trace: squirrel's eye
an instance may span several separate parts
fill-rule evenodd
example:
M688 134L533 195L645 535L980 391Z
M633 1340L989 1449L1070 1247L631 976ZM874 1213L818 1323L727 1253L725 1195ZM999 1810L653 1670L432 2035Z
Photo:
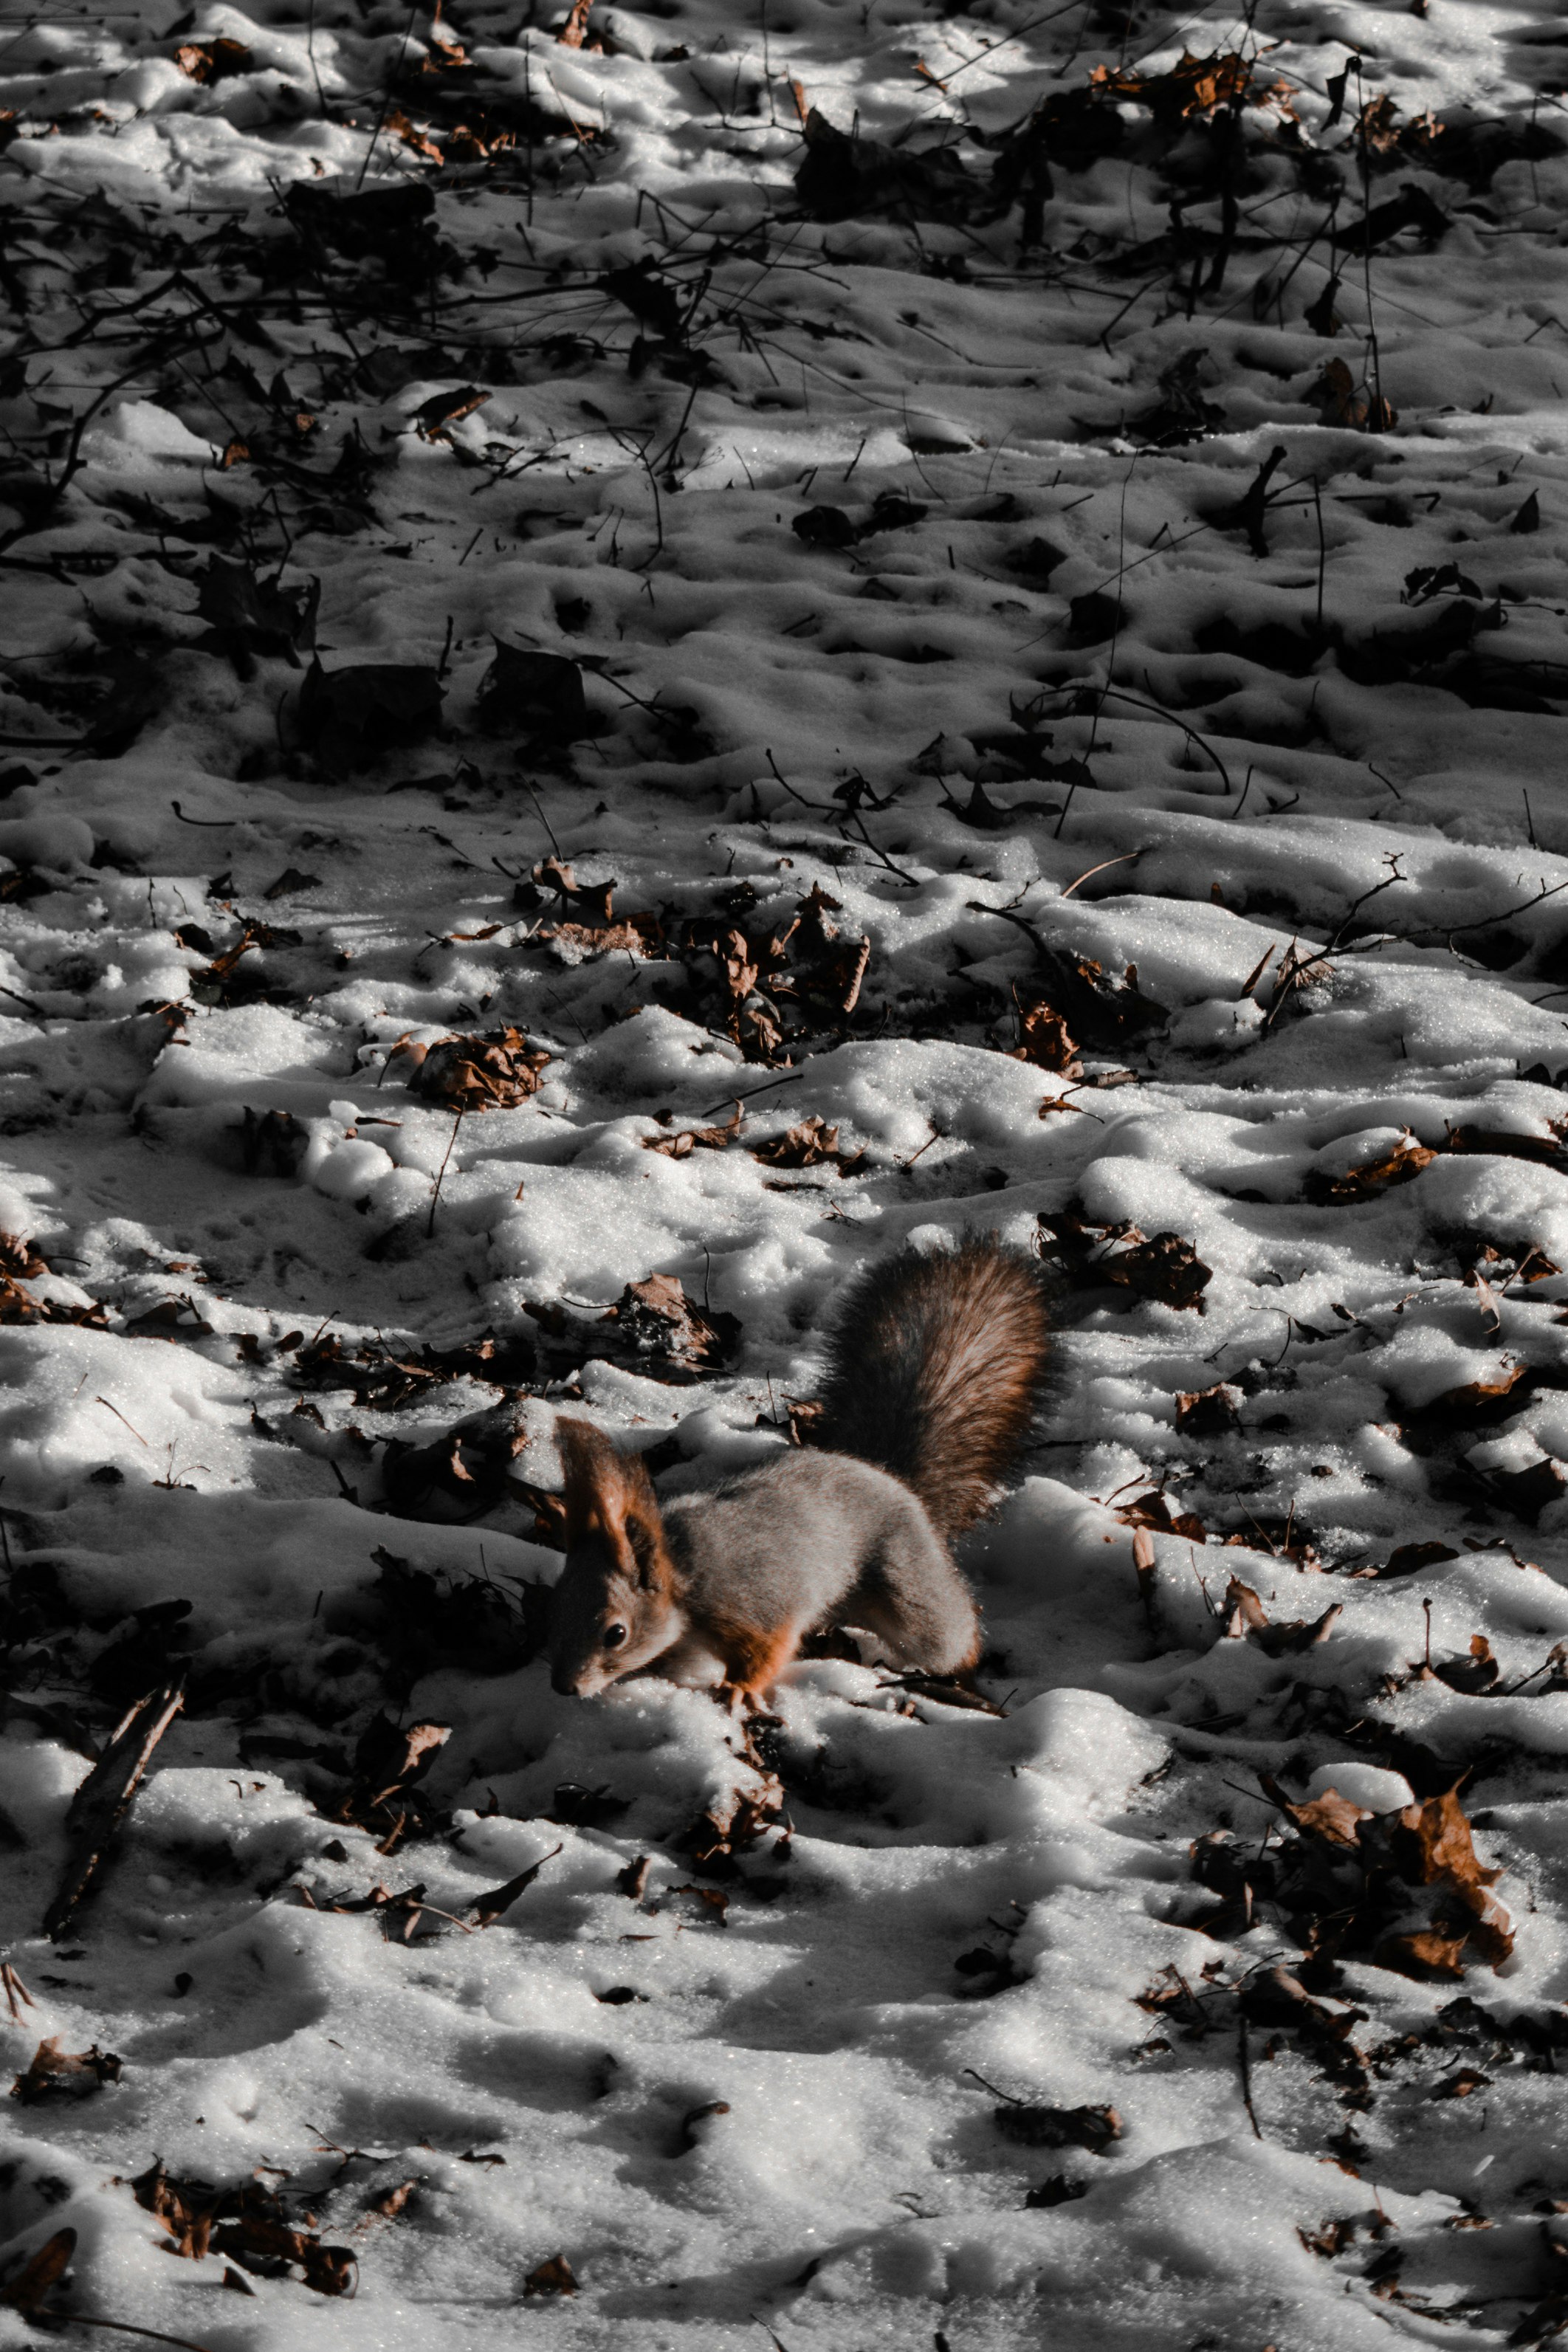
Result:
M606 1648L616 1648L626 1640L627 1629L625 1623L617 1622L605 1626L603 1636L603 1645Z

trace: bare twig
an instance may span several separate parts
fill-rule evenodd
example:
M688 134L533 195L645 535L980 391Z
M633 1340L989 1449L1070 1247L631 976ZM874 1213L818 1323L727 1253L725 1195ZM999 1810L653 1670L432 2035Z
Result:
M44 1917L44 1931L56 1940L67 1930L110 1851L153 1752L184 1703L184 1675L149 1693L126 1713L97 1763L74 1793L65 1818L70 1853L56 1895Z

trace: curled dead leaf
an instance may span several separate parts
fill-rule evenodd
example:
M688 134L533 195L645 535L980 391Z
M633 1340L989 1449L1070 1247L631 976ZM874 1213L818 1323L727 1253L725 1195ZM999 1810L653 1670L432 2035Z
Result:
M791 1127L785 1134L752 1148L752 1156L765 1165L786 1169L805 1169L820 1165L831 1166L842 1176L859 1172L867 1157L863 1150L847 1156L838 1146L839 1127L827 1125L820 1116L813 1115Z
M1051 1073L1069 1077L1082 1076L1082 1066L1077 1058L1079 1049L1062 1015L1045 998L1018 1005L1020 1044L1011 1051L1011 1056Z
M492 1033L452 1035L422 1047L400 1039L387 1057L389 1070L395 1060L409 1064L408 1088L421 1098L466 1114L516 1108L538 1092L544 1070L552 1058L547 1050L531 1046L523 1033L510 1026Z
M123 2063L115 2053L100 2051L96 2044L82 2053L66 2053L58 2036L41 2041L27 2068L16 2077L9 2095L26 2105L54 2097L86 2095L121 2079Z
M1197 1438L1225 1434L1237 1428L1241 1391L1223 1381L1203 1391L1181 1391L1176 1394L1177 1427L1182 1434Z
M1307 1200L1316 1205L1347 1205L1373 1199L1390 1188L1412 1181L1435 1160L1438 1154L1421 1144L1407 1129L1392 1145L1370 1160L1334 1177L1310 1171L1304 1189Z

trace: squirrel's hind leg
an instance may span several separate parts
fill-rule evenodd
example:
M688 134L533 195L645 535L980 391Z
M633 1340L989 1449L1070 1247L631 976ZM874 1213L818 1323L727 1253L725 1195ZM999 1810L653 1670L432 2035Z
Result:
M856 1588L833 1612L837 1622L863 1627L885 1643L889 1664L943 1676L962 1676L973 1671L981 1651L980 1622L973 1599L945 1548L928 1527L905 1531L882 1558L868 1566Z

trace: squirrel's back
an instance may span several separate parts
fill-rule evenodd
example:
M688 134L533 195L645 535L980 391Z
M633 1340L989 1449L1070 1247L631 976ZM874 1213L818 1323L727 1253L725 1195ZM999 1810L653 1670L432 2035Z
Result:
M916 1493L938 1533L949 1541L983 1516L1031 1433L1037 1416L1049 1340L1049 1313L1039 1272L1025 1253L986 1237L927 1255L908 1247L866 1270L848 1286L828 1337L822 1418L812 1433L815 1445L865 1460L889 1471Z

